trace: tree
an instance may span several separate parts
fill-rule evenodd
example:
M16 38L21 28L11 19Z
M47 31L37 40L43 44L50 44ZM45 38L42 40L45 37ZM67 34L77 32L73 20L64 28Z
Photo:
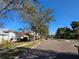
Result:
M73 30L75 34L75 38L78 39L79 39L79 22L77 21L73 21L71 24Z
M36 5L35 5L37 1L38 0L0 0L0 16L2 16L6 15L6 13L13 10L17 11L17 10L21 12L19 13L21 13L27 10L27 13L36 12L34 9L35 9Z
M78 26L79 28L79 22L75 21L74 20L71 24L71 26L73 29L73 30L77 28Z
M40 32L41 39L42 41L43 37L48 37L49 33L48 27L46 25L40 24L40 28L39 26L37 30L39 34Z
M25 19L23 19L25 22L28 22L30 24L30 26L33 31L33 32L37 32L40 27L42 30L41 29L39 33L44 32L44 31L48 31L47 27L48 28L48 25L50 21L52 20L52 17L54 17L52 16L52 10L51 9L43 10L42 11L38 11L38 9L40 10L39 7L41 7L41 6L39 6L37 7L36 5L40 3L38 3L38 0L1 0L2 3L5 4L5 6L1 6L0 15L2 16L2 15L5 15L8 12L13 10L17 11L18 9L19 13L21 13L21 16ZM42 29L44 26L47 30ZM44 30L43 32L42 30ZM41 24L43 24L41 25ZM38 8L38 9L37 9Z
M45 9L47 10L42 10L39 14L39 16L37 20L37 26L39 33L43 36L47 36L49 32L48 30L49 24L53 19L53 15L51 14L53 14L53 10L51 9ZM38 23L39 23L39 24L38 25Z
M64 34L66 30L65 28L58 28L57 32L56 33L55 38L64 38L64 37L63 33Z
M63 33L65 39L70 39L71 38L71 34L72 30L70 28L66 28L65 33L64 31L64 35Z
M38 4L38 0L0 0L0 17L2 18L6 16L7 16L8 12L12 11L16 11L20 14L23 15L25 12L26 10L26 14L33 13L37 12L36 11L36 5ZM3 22L2 24L0 21L0 26L2 27Z
M55 38L59 38L70 39L79 39L79 22L78 21L74 21L71 23L72 31L71 29L66 27L64 28L58 28L58 29L56 33Z
M32 17L33 20L34 20L33 18L34 18L33 14L37 12L37 6L36 5L38 4L38 0L0 0L0 16L2 17L2 16L6 16L7 12L9 12L9 11L18 11L18 13L20 13L23 18L28 19L28 16L27 15L29 15L30 17ZM34 25L31 25L33 30ZM31 24L34 22L30 23ZM26 16L24 17L24 15ZM33 16L33 17L32 16Z
M62 28L58 28L57 32L56 33L55 38L65 39L69 39L70 37L71 31L72 30L66 27Z
M31 13L30 15L28 14L29 15L25 14L23 15L24 17L24 21L29 23L31 28L33 32L38 33L40 33L41 37L43 35L47 35L48 33L48 27L49 23L53 20L52 12L53 14L52 10L53 11L52 9L48 9L46 10L41 11L43 12L38 12L38 11L35 13ZM27 20L27 18L28 18L28 19Z

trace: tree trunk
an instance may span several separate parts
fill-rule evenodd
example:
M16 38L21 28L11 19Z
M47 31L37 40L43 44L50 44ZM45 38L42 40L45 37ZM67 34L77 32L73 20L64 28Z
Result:
M43 36L41 34L41 38L40 39L42 43L43 40Z
M33 30L33 43L35 43L35 32Z

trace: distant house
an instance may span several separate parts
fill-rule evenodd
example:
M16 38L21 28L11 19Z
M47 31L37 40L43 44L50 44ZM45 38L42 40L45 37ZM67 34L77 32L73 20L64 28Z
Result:
M25 41L30 40L29 37L30 33L29 35L29 32L18 32L17 38L21 38L20 41Z
M11 36L14 35L16 36L16 34L12 31L8 29L6 29L0 28L0 42L1 44L2 40L8 40L9 41Z
M18 32L18 33L17 37L20 38L22 39L20 40L26 41L30 40L30 42L33 38L34 40L34 34L35 36L35 38L38 39L40 38L40 35L38 33L36 34L35 35L32 31L25 31L21 32Z

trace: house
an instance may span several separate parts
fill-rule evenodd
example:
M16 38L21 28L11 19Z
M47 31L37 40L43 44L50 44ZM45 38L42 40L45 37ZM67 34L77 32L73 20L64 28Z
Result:
M8 41L11 41L11 38L14 43L16 40L16 35L14 31L8 31Z
M15 36L16 39L16 35L14 31L8 29L0 28L0 45L2 42L2 40L6 40L10 41L10 38L11 36Z
M30 39L29 38L29 34L30 36L29 32L18 32L18 36L17 34L18 40L23 41L29 41Z

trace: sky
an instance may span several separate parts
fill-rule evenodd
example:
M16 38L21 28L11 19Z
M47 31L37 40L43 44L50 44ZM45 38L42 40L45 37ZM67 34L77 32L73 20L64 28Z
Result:
M56 21L51 22L49 26L49 33L51 34L55 34L57 29L61 27L67 27L71 28L70 24L71 24L72 21L79 21L79 0L40 0L46 9L47 8L52 8L54 11L53 16L54 14L54 20ZM26 25L22 23L19 19L23 19L20 17L19 16L17 13L17 12L14 13L9 15L9 18L8 18L3 20L7 20L5 25L5 28L8 28L14 30L19 30L17 29ZM11 19L13 20L11 22L10 18ZM8 19L10 20L8 21L7 19ZM16 21L15 22L15 20L16 20ZM28 26L28 25L27 24L27 26Z

